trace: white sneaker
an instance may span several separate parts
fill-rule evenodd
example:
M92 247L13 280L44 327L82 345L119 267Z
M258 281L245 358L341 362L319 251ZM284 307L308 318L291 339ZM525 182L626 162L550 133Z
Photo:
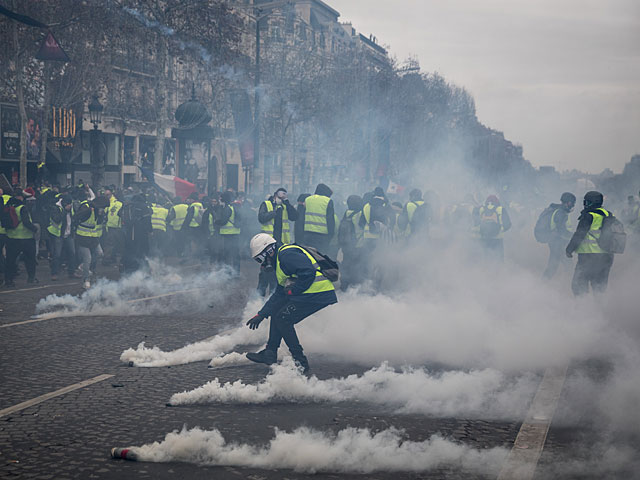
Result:
M89 281L85 281L83 285L85 289L89 289L91 286L91 285Z

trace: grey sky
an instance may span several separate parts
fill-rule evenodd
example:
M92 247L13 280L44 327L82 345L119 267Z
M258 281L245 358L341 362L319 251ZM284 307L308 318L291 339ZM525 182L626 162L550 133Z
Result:
M507 138L523 145L525 157L535 165L553 165L562 170L575 168L596 173L607 167L619 172L632 155L640 152L640 0L439 0L324 0L341 13L341 21L351 21L356 29L367 36L371 33L401 61L409 56L417 57L424 71L437 71L451 81L468 89L475 98L479 120L495 129L504 131Z

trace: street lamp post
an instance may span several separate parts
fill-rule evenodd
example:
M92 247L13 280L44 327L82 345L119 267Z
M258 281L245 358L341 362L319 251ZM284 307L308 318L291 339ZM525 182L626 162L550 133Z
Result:
M104 176L103 172L104 168L104 152L106 148L101 140L101 130L97 129L102 120L103 105L98 101L98 96L94 94L91 101L88 106L90 117L90 121L93 125L93 129L90 133L90 147L92 171L92 186L95 188L101 184Z

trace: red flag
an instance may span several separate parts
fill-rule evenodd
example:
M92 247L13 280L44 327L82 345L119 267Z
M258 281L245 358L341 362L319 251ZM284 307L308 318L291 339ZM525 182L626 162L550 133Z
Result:
M58 61L69 62L70 59L53 36L52 32L48 32L40 47L40 48L35 57L40 60L47 61Z

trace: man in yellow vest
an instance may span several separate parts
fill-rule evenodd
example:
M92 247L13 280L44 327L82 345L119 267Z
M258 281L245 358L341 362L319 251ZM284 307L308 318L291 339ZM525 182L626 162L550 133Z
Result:
M512 225L507 210L501 204L496 195L489 195L486 200L484 205L478 208L474 211L472 233L475 238L479 240L481 246L487 258L491 260L504 261L504 242L503 244L504 233L510 229Z
M4 283L4 279L6 264L6 259L4 251L7 244L7 240L6 229L0 224L0 274L3 276L0 279L0 286ZM5 194L2 188L0 188L0 213L2 213L4 206L8 203L12 196Z
M26 198L30 197L30 194L19 189L15 189L13 197L6 204L14 210L17 221L17 225L13 228L6 228L7 240L7 259L5 285L10 288L15 286L13 281L16 275L18 257L22 252L28 276L27 283L39 283L35 276L36 270L36 244L35 235L37 228L32 222L30 213L25 204Z
M151 254L157 256L165 256L167 252L167 219L169 210L157 202L158 202L157 196L153 194L149 196L149 200L151 203L152 214L151 221L152 226L151 241Z
M179 257L184 257L185 249L187 229L185 227L187 213L189 206L183 201L181 197L176 197L174 200L174 204L169 210L167 218L167 225L171 226L170 230L175 251Z
M220 204L214 208L214 224L217 226L221 240L221 261L230 265L239 273L240 269L240 246L239 241L241 230L239 209L233 205L234 200L234 193L231 191L226 191L221 194L220 200Z
M116 264L118 256L122 257L124 244L124 237L122 229L122 223L120 214L123 204L116 197L114 193L113 187L107 187L104 192L104 196L109 200L109 205L107 211L106 231L103 237L103 244L106 251L108 249L109 253L105 252L105 258L103 263L108 264Z
M71 211L72 201L69 195L62 195L58 200L49 207L49 215L50 221L47 229L49 236L49 243L51 247L51 257L50 261L51 275L51 280L57 280L63 258L66 257L68 275L72 279L76 267L75 252L75 247L71 229Z
M549 250L549 256L546 268L543 274L543 279L550 280L556 273L560 264L566 264L570 261L565 258L563 250L566 246L566 242L570 239L572 235L570 230L571 224L569 217L569 213L573 210L576 200L576 196L569 192L565 192L560 196L561 204L552 203L548 208L553 210L550 219L550 237L548 242Z
M109 201L105 196L100 196L91 201L85 200L80 203L79 207L72 217L72 223L75 227L75 241L76 251L81 264L82 270L83 285L86 290L91 287L90 278L92 274L91 267L97 265L97 259L104 254L100 245L100 238L102 234L103 225L106 223L106 210L109 205Z
M187 199L188 206L187 213L184 224L187 232L187 237L189 244L191 255L196 258L199 258L203 249L204 240L201 228L202 219L204 211L204 207L200 200L198 193L194 192Z
M315 194L308 197L305 200L304 235L304 243L315 248L324 253L328 252L330 241L334 236L336 227L335 222L334 204L330 198L333 192L327 185L321 183L316 186Z
M287 197L287 190L281 187L277 189L275 193L262 203L259 208L258 217L263 232L269 234L275 239L278 246L291 243L290 221L296 221L298 217L297 211L289 201ZM258 291L261 296L265 297L268 287L272 293L276 286L275 269L262 267L260 269L258 283Z
M429 226L429 220L428 208L423 199L422 191L419 189L413 189L409 195L409 202L404 206L402 214L400 215L398 225L405 237L410 238L419 236L423 238L427 235Z
M302 247L297 245L284 245L277 248L274 238L264 232L252 237L250 247L252 256L259 264L268 263L275 267L278 285L275 291L259 312L246 323L250 329L256 329L265 318L271 317L268 342L265 349L256 353L248 353L247 358L254 362L270 365L277 361L277 352L282 340L284 340L295 362L305 373L309 373L309 364L296 334L295 325L314 313L330 305L338 302L332 282L323 275L314 257Z
M363 279L362 256L362 245L364 232L360 224L360 218L362 214L363 200L359 195L350 195L347 199L347 209L338 227L338 241L343 254L343 261L341 266L340 291L346 291L349 287L361 283Z
M612 213L603 208L603 194L596 191L588 191L584 197L583 204L584 208L581 212L576 230L566 248L567 257L572 258L573 251L579 254L572 281L572 290L575 296L587 294L590 286L594 293L604 293L607 287L609 274L613 263L614 255L606 252L599 246L598 242L602 229L603 219Z

